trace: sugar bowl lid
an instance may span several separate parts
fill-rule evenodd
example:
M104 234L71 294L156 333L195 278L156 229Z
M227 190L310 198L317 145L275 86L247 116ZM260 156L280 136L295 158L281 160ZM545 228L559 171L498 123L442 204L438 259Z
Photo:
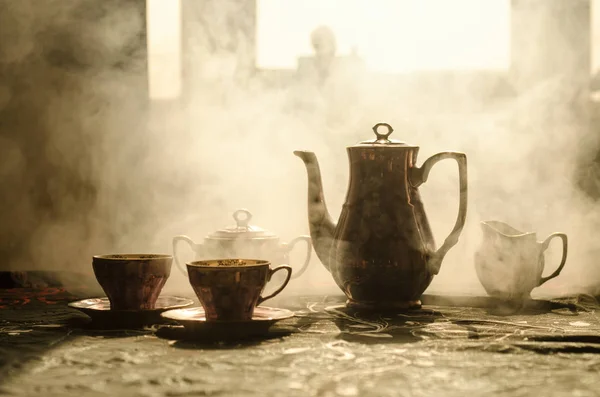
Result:
M242 239L277 239L276 235L266 230L256 226L250 225L249 223L252 217L251 212L245 209L239 209L232 214L236 224L235 226L229 226L216 231L208 236L207 239L227 240Z

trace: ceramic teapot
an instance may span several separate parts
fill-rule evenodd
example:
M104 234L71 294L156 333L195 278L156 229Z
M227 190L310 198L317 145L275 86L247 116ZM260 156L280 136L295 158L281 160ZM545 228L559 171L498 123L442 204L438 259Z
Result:
M311 238L317 255L348 299L347 305L361 308L376 309L402 309L420 307L420 297L439 271L444 255L457 243L466 219L467 203L467 162L465 153L444 152L433 155L418 168L416 164L419 147L388 139L393 130L389 124L379 123L372 128L377 138L347 148L350 165L349 183L346 198L337 225L331 218L325 205L320 169L315 153L306 151L293 152L304 161L308 175L308 214ZM458 163L460 196L458 214L453 230L437 251L418 188L427 181L431 168L439 161L448 158L454 159ZM380 134L381 128L388 130Z
M195 260L218 259L261 259L270 261L274 266L288 264L289 254L298 242L305 242L306 246L305 260L300 268L294 269L293 265L292 279L300 277L306 270L310 260L312 248L310 236L300 236L295 238L288 243L282 243L278 236L261 228L249 224L252 214L247 209L239 209L232 214L236 224L235 226L227 227L217 231L204 238L203 243L196 243L188 236L180 235L173 238L173 256L178 269L187 277L187 272L184 264L180 262L177 255L179 242L186 242L195 253Z

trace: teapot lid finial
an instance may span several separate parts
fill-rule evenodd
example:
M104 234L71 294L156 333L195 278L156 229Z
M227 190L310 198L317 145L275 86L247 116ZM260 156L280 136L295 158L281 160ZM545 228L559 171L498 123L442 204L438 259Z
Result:
M391 141L387 138L392 134L393 130L392 126L386 123L378 123L372 127L373 130L376 135L377 139L377 141L382 141L389 142ZM379 133L378 131L380 127L384 127L388 129L387 133L383 134Z
M390 136L394 130L390 124L381 122L383 123L378 123L373 126L372 129L376 136L376 140L361 141L357 146L379 146L377 147L386 146L413 146L397 140L389 139L389 135ZM388 130L385 132L381 131Z

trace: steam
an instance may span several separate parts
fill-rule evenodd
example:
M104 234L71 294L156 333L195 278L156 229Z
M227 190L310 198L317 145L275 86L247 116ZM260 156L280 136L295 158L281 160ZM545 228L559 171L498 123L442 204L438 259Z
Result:
M472 258L481 237L480 220L498 219L524 231L536 231L540 240L555 230L569 234L569 255L563 274L538 289L542 292L595 291L600 275L596 261L599 246L595 236L600 226L600 206L585 191L596 191L596 169L590 165L598 146L588 128L587 76L552 74L521 87L502 85L510 76L499 73L454 75L455 82L432 74L392 75L340 68L321 84L309 74L299 76L293 71L252 73L252 15L231 1L209 2L206 9L188 9L184 61L189 95L175 104L148 103L147 94L144 10L134 1L47 1L43 3L0 1L0 71L0 173L5 189L0 203L4 227L0 229L4 266L11 270L59 269L90 274L92 254L126 252L171 253L171 237L185 233L198 242L215 230L235 223L230 215L240 207L253 212L252 223L277 233L284 242L308 232L306 208L307 180L303 163L291 153L299 148L314 151L319 159L328 207L336 220L346 193L348 169L345 147L372 137L371 126L378 122L388 122L396 129L391 137L422 146L418 164L439 151L465 151L469 164L469 202L467 223L458 244L449 252L429 291L484 293L475 274ZM458 208L458 176L453 162L442 162L435 166L427 183L420 188L438 247L453 226ZM309 270L289 286L285 293L341 293L314 254ZM164 292L192 294L186 278L174 268ZM559 264L559 245L548 250L546 276ZM291 257L300 266L304 249L300 248Z

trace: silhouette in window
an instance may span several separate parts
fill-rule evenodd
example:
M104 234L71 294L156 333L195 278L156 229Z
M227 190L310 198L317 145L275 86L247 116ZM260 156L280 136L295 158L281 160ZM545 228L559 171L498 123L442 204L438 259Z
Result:
M311 45L314 52L314 56L304 57L299 57L297 71L300 78L305 81L311 81L321 86L333 79L343 79L355 77L358 73L363 73L365 69L364 61L357 54L355 49L349 55L341 56L337 55L337 43L335 35L332 29L327 26L320 26L311 32L310 37Z

